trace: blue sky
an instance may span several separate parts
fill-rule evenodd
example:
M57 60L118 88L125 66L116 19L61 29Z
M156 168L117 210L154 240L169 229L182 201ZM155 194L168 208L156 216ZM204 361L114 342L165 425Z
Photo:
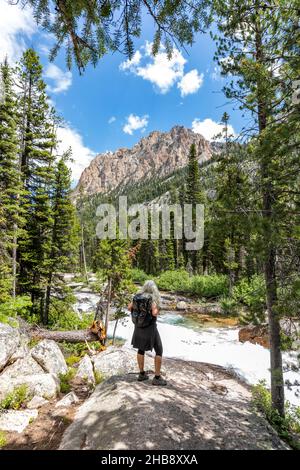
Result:
M203 134L209 140L219 131L218 124L224 111L228 112L231 117L232 132L237 133L241 127L241 115L227 101L222 92L224 83L213 60L214 45L209 35L198 35L193 47L185 50L175 50L171 62L167 61L163 49L154 60L149 51L153 35L151 19L146 15L144 20L143 35L136 43L136 52L131 63L119 53L106 55L95 68L90 65L81 77L75 67L69 73L66 69L63 50L53 64L49 64L47 53L53 41L50 35L37 28L32 18L30 10L22 10L17 6L7 5L7 0L0 0L1 15L0 20L0 60L7 53L12 63L18 59L25 47L34 47L40 55L44 68L44 77L48 85L48 92L59 113L65 120L65 124L60 130L61 148L73 147L73 162L72 167L74 182L78 179L81 172L95 154L123 147L131 147L143 136L154 130L167 131L175 125L183 125Z

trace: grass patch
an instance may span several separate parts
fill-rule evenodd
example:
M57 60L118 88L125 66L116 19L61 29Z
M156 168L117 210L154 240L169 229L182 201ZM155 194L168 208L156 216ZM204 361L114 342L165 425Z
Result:
M6 445L7 443L7 439L6 435L4 431L0 431L0 449Z
M64 374L59 374L60 384L60 390L62 393L66 393L70 392L71 388L71 382L74 377L76 373L76 369L71 367L69 367L68 371Z
M75 364L77 364L81 359L81 357L80 356L72 355L68 357L67 356L66 361L67 365L71 367Z
M105 378L103 374L100 372L96 370L94 372L95 381L96 385L97 385L104 381Z
M300 407L291 406L287 401L285 405L285 417L281 417L277 411L272 408L271 392L266 387L266 381L261 381L256 385L252 387L252 402L256 409L262 413L267 420L276 430L279 436L290 445L293 449L300 450Z
M84 355L88 353L88 349L85 343L74 343L62 342L61 344L63 351L63 353L67 356L72 356L79 357L80 360ZM89 342L89 347L96 350L100 350L101 344L100 346L100 342L96 341L94 342Z
M0 410L10 409L17 410L21 408L29 399L28 394L28 389L27 385L21 385L17 387L13 390L13 391L8 394L7 394L5 398L1 400L0 405Z

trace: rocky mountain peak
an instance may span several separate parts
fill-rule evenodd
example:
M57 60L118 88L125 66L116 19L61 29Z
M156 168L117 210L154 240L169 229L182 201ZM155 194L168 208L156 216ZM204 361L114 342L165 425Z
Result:
M187 165L189 149L192 143L196 144L199 161L204 161L210 159L212 154L212 148L210 144L203 136L195 133L190 129L177 125L172 128L169 132L153 131L148 135L144 137L130 149L126 148L121 148L113 152L108 152L97 155L83 172L74 193L75 198L81 192L86 195L92 195L98 193L103 193L113 189L122 184L126 184L131 181L136 182L142 179L149 178L154 174L164 177L176 170Z

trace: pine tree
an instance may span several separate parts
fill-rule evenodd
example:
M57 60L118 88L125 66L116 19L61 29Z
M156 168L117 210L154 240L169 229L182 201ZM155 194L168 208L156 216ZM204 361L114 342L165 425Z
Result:
M110 306L113 301L117 304L117 308L120 312L126 305L129 300L128 296L128 292L130 289L130 269L132 262L130 257L129 242L126 240L118 238L118 234L116 239L106 239L100 240L99 247L97 252L98 264L103 274L106 284L105 293L104 293L106 301L105 316L105 334L106 332L105 345L107 341L107 334Z
M193 205L192 214L192 221L193 229L195 229L196 223L195 217L196 209L196 204L204 204L204 196L203 192L201 188L200 175L199 165L197 157L197 152L195 144L192 144L190 148L189 158L187 172L186 190L185 197L185 202ZM199 250L195 250L197 251L186 252L186 261L190 260L193 270L196 274L201 268L201 254Z
M258 175L255 191L260 198L260 218L253 229L259 232L261 240L261 256L263 260L270 336L271 380L272 404L280 415L284 415L284 387L282 367L280 332L280 324L278 312L278 251L285 239L281 230L283 223L281 217L284 213L281 206L290 211L293 207L284 196L282 178L285 173L284 167L290 167L288 176L294 178L295 165L294 158L288 148L292 143L291 136L285 140L285 148L281 142L283 138L278 128L284 127L284 121L290 122L290 101L294 91L290 77L296 76L299 71L299 49L290 44L297 44L298 16L297 1L291 1L288 6L283 2L267 2L259 0L242 1L229 0L214 2L220 34L218 40L218 48L216 57L224 75L233 77L225 89L226 96L240 103L240 107L254 119L247 131L254 136L248 148L258 169Z
M51 238L51 245L49 257L46 267L46 277L45 302L43 312L43 323L47 325L49 318L49 314L52 286L54 282L58 283L57 273L66 271L72 264L78 248L79 240L79 228L76 218L75 209L70 199L71 183L70 171L65 162L65 156L57 162L55 169L51 203L52 209L52 216L53 220Z
M0 246L1 282L2 286L7 286L5 290L11 292L15 297L16 269L16 258L15 254L18 225L22 224L22 219L19 204L21 189L20 172L18 152L19 151L17 130L18 122L16 98L12 88L12 72L6 59L0 67L1 82L3 87L3 98L0 102L0 165L1 169L0 176L0 210L1 214L0 218L1 232Z
M51 250L51 236L53 222L51 204L51 190L54 179L54 163L55 159L54 150L56 144L55 125L52 111L49 106L46 91L46 86L42 78L42 68L35 50L29 49L23 55L18 68L18 79L20 86L19 107L20 111L21 167L21 176L26 193L21 202L23 209L26 213L26 227L19 239L18 257L20 266L20 291L30 292L34 309L41 314L43 310L45 279L47 271L47 265Z

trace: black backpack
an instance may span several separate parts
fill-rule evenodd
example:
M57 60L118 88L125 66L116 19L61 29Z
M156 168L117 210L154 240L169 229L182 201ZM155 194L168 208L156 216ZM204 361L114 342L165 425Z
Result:
M133 323L138 327L143 328L147 327L151 324L153 319L152 312L152 299L151 294L141 293L135 295L132 303L133 305L131 314Z

